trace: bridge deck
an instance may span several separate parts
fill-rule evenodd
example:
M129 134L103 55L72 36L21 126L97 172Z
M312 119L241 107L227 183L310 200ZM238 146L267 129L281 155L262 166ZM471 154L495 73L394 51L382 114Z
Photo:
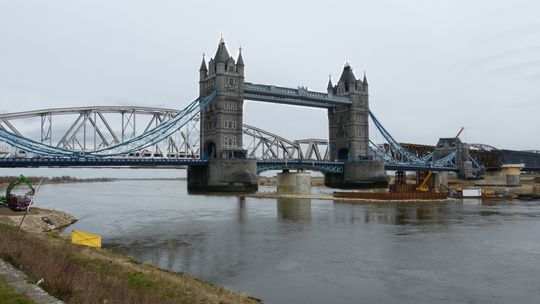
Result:
M6 168L23 167L166 167L201 166L208 164L208 160L173 158L0 158L0 167ZM339 162L294 159L292 160L257 160L258 173L270 170L295 169L301 169L319 171L325 173L343 173L344 162ZM433 167L422 165L416 165L393 163L385 163L385 170L392 170L415 171L421 170L424 171L457 171L457 168L447 167Z

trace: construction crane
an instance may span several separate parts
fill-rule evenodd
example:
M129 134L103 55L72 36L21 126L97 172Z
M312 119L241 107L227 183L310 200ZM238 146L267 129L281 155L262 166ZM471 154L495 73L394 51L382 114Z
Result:
M432 171L429 171L425 178L424 178L422 182L416 189L421 192L425 192L429 191L429 187L427 185L433 173Z
M459 138L459 137L464 130L464 127L461 127L461 128L455 137L455 139Z
M429 187L427 185L429 181L429 180L433 174L432 170L431 172L430 170L427 175L425 177L420 185L416 188L417 190L418 191L425 192L429 191ZM465 128L462 126L454 138L457 139L458 139L460 135L461 135Z

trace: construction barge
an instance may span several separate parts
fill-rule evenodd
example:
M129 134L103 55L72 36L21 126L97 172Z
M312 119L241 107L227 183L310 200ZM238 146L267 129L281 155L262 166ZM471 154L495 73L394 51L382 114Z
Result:
M401 201L407 201L426 200L430 201L437 200L445 200L449 197L446 193L426 192L361 192L334 192L333 195L336 198L360 199L369 200Z
M404 171L397 171L396 174L394 183L389 185L388 192L334 192L332 196L339 198L390 201L414 201L418 200L435 201L446 200L449 196L448 191L441 191L441 185L435 186L432 178L433 172L417 172L417 182L414 184L407 184L407 178ZM444 190L448 190L446 187Z

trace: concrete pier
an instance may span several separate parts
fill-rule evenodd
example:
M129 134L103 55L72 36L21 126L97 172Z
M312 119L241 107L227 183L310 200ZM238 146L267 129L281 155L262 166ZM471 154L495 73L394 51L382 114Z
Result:
M501 174L506 177L506 185L509 186L520 186L521 184L520 175L520 171L524 166L524 164L504 164L503 166L502 164Z
M277 174L276 185L278 194L311 194L311 176L309 172L289 172L284 170L284 172Z
M433 183L435 184L432 186L440 191L447 191L448 187L448 173L444 172L436 172L434 173L433 174Z

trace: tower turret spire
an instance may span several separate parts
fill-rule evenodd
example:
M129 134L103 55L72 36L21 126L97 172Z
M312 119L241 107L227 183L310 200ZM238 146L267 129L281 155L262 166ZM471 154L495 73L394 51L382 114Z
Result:
M199 71L202 72L202 71L206 72L208 71L205 60L205 54L203 53L201 65Z
M368 86L368 83L366 75L366 71L364 71L364 74L363 81L362 81L364 86Z
M242 47L239 48L239 53L236 63L239 66L244 66L244 63L242 55Z
M333 90L333 86L331 78L331 74L330 73L327 87L327 90Z
M225 42L223 37L222 35L219 43L218 48L214 57L215 62L218 63L226 63L230 57L230 56L225 45Z

